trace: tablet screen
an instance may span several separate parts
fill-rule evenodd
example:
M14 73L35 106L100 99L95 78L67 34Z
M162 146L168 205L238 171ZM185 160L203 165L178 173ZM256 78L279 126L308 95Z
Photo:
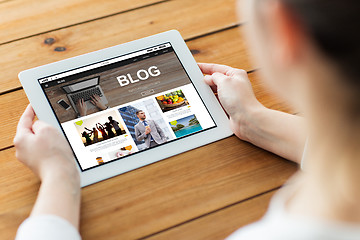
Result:
M90 169L109 162L124 159L133 154L153 148L216 127L215 123L208 111L170 43L166 43L124 55L60 73L40 79L39 82L57 118L63 131L71 146L82 171Z

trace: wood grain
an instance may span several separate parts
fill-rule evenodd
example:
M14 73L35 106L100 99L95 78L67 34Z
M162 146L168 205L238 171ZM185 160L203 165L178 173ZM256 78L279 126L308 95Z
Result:
M97 50L112 46L165 31L175 29L179 30L185 39L192 38L238 24L238 22L234 8L236 0L211 0L213 1L201 0L196 1L190 0L177 0L139 9L121 14L54 31L0 46L0 56L7 56L0 58L0 65L2 69L2 76L0 79L0 93L11 90L20 86L17 76L20 71ZM52 38L56 41L50 45L43 42L48 38ZM201 8L201 14L198 13Z
M297 170L295 165L249 144L244 142L234 136L179 155L178 155L159 162L84 188L82 192L81 233L84 239L133 239L143 237L232 204L263 192L280 186ZM0 163L3 172L0 183L1 194L0 199L0 226L7 231L0 231L3 234L13 237L20 222L28 216L35 199L39 184L32 174L23 166L17 162L14 156L14 147L0 152Z
M246 42L243 35L243 26L239 26L213 34L208 35L208 36L195 39L187 42L188 47L192 52L197 62L204 62L222 64L250 71L258 68L257 64L252 62L252 57L250 52L247 47Z
M0 170L1 168L0 180L0 239L14 239L17 228L24 219L25 216L29 215L36 198L39 185L39 181L33 173L16 159L15 156L14 148L0 151Z
M60 0L34 0L30 1L26 0L11 0L9 1L0 1L0 44L18 39L64 27L71 25L78 24L87 21L94 21L95 19L141 7L158 2L163 2L160 0L109 0L103 1L99 5L99 1L93 0Z
M11 147L18 120L28 101L17 79L17 74L22 70L108 47L171 29L179 29L198 62L215 62L251 71L258 67L250 62L251 57L244 42L240 27L235 27L244 22L235 15L235 0L176 0L170 1L148 0L111 0L107 1L81 0L74 1L8 0L0 2L0 62L2 72L0 83L0 113L2 120L0 132L0 239L14 239L18 226L29 214L34 204L40 183L33 173L15 159L15 149ZM297 169L296 165L232 136L226 139L193 150L84 188L82 192L81 232L83 239L133 239L153 236L149 239L218 239L223 238L240 226L247 224L259 218L265 210L272 193L265 194L259 197L253 197L281 186ZM270 92L260 79L259 72L249 74L257 98L267 107L291 113L295 112ZM52 18L48 18L47 13L51 13Z
M14 92L3 95L0 95L0 107L2 124L0 126L0 149L13 145L13 139L15 135L18 120L19 120L22 113L25 109L29 102L23 90L19 90Z
M271 198L276 191L272 191L262 195L217 211L206 215L200 218L193 220L152 236L144 239L153 240L165 240L170 239L174 240L179 239L186 239L209 240L224 239L238 229L243 226L254 222L258 220L263 216L267 209Z

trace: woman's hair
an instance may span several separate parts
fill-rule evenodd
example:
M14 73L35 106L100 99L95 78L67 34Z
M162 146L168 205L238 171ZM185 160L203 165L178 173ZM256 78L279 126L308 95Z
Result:
M355 109L358 115L360 111L360 24L360 0L280 0L292 11L304 26L315 44L320 51L338 65L340 72L345 76L342 80L354 94L353 100Z
M322 52L332 59L337 62L342 69L350 74L352 81L360 82L360 31L360 0L281 0L286 6L290 7L304 25L319 48Z

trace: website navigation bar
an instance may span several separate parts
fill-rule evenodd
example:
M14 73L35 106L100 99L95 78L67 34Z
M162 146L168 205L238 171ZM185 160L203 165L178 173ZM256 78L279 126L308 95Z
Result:
M143 50L133 53L107 60L87 66L72 70L62 73L41 79L39 79L39 83L41 84L48 83L48 82L60 79L76 74L94 69L112 64L133 58L133 62L140 60L135 57L141 56L141 60L144 59L151 57L151 56L147 54L157 51L172 47L170 43L166 43L160 45ZM166 53L167 51L163 52ZM159 54L154 54L157 55Z

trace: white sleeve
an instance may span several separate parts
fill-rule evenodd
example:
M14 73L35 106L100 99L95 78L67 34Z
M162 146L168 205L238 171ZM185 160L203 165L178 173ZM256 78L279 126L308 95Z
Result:
M47 239L56 240L65 240L63 239L72 240L81 240L81 237L77 229L70 223L66 220L60 217L53 215L41 215L39 216L35 216L27 218L20 226L17 231L16 240L49 240Z
M308 144L308 140L309 142L308 137L305 142L303 153L302 158L300 164L300 168L303 172L305 169L306 162L305 164L305 162L307 158Z

